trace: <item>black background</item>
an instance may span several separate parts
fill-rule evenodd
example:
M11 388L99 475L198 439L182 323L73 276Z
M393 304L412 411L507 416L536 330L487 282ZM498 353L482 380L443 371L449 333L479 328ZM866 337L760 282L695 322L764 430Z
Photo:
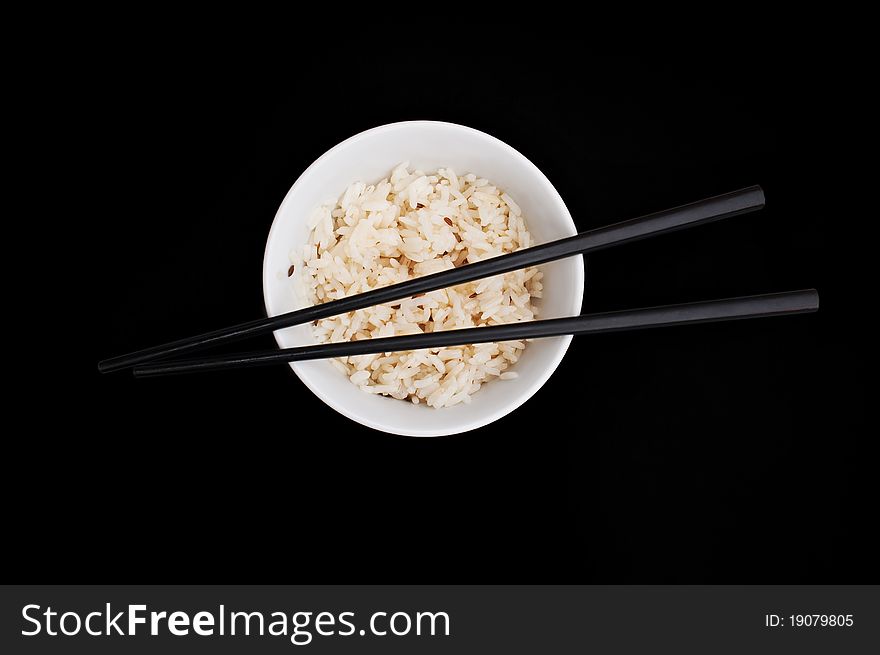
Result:
M291 50L289 67L276 74L207 57L166 64L119 54L123 70L95 64L77 98L84 198L74 213L85 237L89 276L56 284L66 300L77 300L84 331L82 354L66 364L76 387L47 379L41 389L52 401L35 419L50 437L22 439L32 502L10 504L7 520L17 529L12 545L26 575L126 581L277 582L865 582L877 577L867 529L877 496L869 480L861 327L836 336L856 293L840 283L826 243L832 217L816 198L817 139L803 136L823 123L811 90L788 64L756 61L587 59L573 46L515 55L457 54L436 59L395 54L324 57ZM126 373L102 376L94 370L98 359L262 315L261 262L267 232L281 199L300 173L325 150L363 129L410 118L444 120L482 129L515 147L543 170L564 198L580 230L595 227L756 183L765 187L768 208L752 215L603 252L588 259L584 312L814 287L822 294L822 311L811 316L577 339L557 372L536 396L515 413L480 431L445 438L412 439L375 432L345 419L315 399L287 367L162 380L134 380ZM275 345L267 336L250 344L256 349Z

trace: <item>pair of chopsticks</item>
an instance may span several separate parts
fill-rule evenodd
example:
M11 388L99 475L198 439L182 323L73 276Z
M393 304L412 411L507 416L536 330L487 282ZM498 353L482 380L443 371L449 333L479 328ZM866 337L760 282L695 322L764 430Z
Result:
M818 293L813 289L553 319L367 340L307 346L210 358L173 361L158 361L193 351L356 310L580 254L586 254L614 246L759 210L765 205L764 193L758 185L582 233L566 238L330 302L205 333L101 361L97 366L102 373L133 367L135 376L142 377L259 366L287 362L478 343L629 330L805 313L818 310Z

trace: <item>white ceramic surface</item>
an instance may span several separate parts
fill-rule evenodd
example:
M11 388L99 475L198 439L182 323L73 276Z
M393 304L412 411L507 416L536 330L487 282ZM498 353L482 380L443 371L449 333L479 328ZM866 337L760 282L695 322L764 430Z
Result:
M461 175L471 171L506 190L522 208L526 223L537 244L576 234L576 228L562 198L542 172L520 153L492 136L460 125L429 121L414 121L384 125L353 136L325 153L300 176L281 203L268 237L263 266L263 291L268 316L302 307L287 276L290 249L308 243L307 219L315 207L328 198L338 197L352 181L372 183L389 176L393 167L404 160L425 172L448 166ZM512 370L519 373L518 379L488 382L474 395L471 403L438 409L362 392L327 361L296 362L290 366L309 389L334 409L353 420L375 429L406 436L443 436L479 428L507 415L531 397L547 380L564 357L572 336L531 341ZM533 301L540 307L539 319L573 315L580 313L585 275L581 256L544 265L544 298ZM274 336L281 348L314 343L310 324L277 331ZM291 409L305 406L309 399L295 396L296 390L291 388Z

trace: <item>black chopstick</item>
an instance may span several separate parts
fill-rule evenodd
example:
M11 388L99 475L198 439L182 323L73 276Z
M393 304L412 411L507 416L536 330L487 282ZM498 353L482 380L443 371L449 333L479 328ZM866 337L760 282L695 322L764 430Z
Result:
M98 365L100 372L109 372L146 362L253 336L289 327L455 285L621 244L758 210L764 206L764 193L758 185L667 210L578 234L573 236L449 270L425 276L342 299L193 336L101 361Z
M815 289L619 311L546 320L521 322L487 327L462 329L422 334L314 345L196 360L165 362L135 366L134 373L136 377L145 377L273 365L278 363L389 352L454 346L467 344L611 332L814 312L818 309L819 299Z

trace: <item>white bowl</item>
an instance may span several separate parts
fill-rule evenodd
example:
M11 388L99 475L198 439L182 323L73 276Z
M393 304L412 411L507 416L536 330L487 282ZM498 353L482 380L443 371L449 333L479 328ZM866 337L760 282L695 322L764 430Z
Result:
M370 184L390 175L392 168L404 160L420 170L432 171L449 166L459 174L473 172L506 190L521 207L528 228L537 244L576 234L576 228L560 195L540 170L520 153L494 137L467 127L443 122L417 121L389 124L357 134L326 152L299 177L283 200L270 231L264 256L263 291L269 317L301 307L287 276L290 250L308 243L307 217L323 200L339 196L354 180ZM476 429L507 415L529 399L547 380L564 357L572 337L568 336L531 341L512 370L519 373L518 379L489 381L474 395L471 403L436 409L363 392L326 360L292 363L291 367L308 388L327 404L348 418L375 429L406 436L443 436ZM582 256L544 264L544 297L533 302L540 308L539 319L577 315L581 309L584 281ZM275 331L275 338L281 348L315 343L310 324Z

